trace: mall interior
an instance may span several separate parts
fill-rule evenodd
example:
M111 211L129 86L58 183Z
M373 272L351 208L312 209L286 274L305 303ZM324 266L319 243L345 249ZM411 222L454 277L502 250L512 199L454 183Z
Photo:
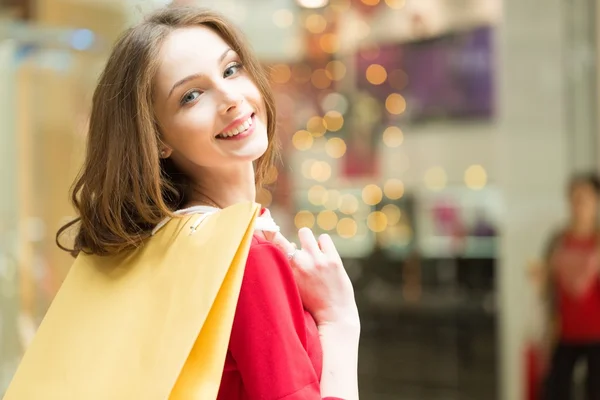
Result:
M362 326L359 359L360 394L363 400L504 400L537 399L543 373L536 351L546 327L538 270L549 234L567 219L568 207L565 188L572 173L600 170L599 78L600 6L593 0L176 0L172 1L218 10L239 26L270 73L278 110L278 134L282 150L282 162L270 171L267 185L258 192L257 202L268 208L286 235L293 238L303 226L332 235L354 285ZM67 194L83 160L91 96L113 42L125 28L141 20L146 13L171 3L167 0L0 0L0 394L7 388L21 358L73 261L55 245L55 231L75 215ZM575 382L585 374L585 364L576 370Z

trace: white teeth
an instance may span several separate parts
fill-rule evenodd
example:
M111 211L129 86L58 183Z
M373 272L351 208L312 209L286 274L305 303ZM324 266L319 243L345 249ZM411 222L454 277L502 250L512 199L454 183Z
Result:
M252 116L245 121L239 125L238 126L238 127L232 129L217 136L222 138L234 136L246 131L251 125L252 127Z

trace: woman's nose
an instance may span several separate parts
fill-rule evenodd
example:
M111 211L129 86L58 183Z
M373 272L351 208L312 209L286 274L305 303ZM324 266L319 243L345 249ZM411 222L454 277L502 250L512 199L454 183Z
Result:
M222 114L226 114L232 111L236 111L244 100L243 96L237 91L233 88L227 88L224 90L222 90L222 99L221 103L219 107L219 112Z

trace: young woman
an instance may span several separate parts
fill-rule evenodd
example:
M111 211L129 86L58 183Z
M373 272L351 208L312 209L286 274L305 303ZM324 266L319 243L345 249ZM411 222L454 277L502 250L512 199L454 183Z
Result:
M276 153L274 101L266 76L257 59L232 25L217 14L192 8L169 7L152 14L143 22L127 31L115 45L94 93L85 165L74 186L73 201L80 215L73 253L114 254L130 248L149 236L153 228L176 210L194 206L224 208L239 202L254 201L257 187L271 166ZM358 399L357 358L360 326L352 286L330 237L315 238L309 229L299 231L301 249L297 249L280 235L255 234L248 258L234 322L219 395L220 400L257 399ZM58 235L70 227L73 223L62 228Z
M551 240L548 252L548 289L550 304L551 321L558 321L558 341L555 346L551 360L544 396L545 400L568 400L572 398L574 369L576 364L581 360L586 362L587 368L586 391L588 400L600 400L600 237L598 227L598 202L600 198L600 180L594 174L575 176L569 185L570 223Z

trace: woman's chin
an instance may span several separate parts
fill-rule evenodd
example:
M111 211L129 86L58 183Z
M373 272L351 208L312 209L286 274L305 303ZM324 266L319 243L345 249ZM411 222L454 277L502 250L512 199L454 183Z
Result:
M231 154L232 158L237 161L244 162L253 162L257 160L264 155L268 147L268 142L266 139L263 141L255 140L248 144L242 148L237 149Z
M250 158L254 161L258 159L264 155L268 148L268 139L266 131L262 132L257 131L251 141L247 145L245 150Z

